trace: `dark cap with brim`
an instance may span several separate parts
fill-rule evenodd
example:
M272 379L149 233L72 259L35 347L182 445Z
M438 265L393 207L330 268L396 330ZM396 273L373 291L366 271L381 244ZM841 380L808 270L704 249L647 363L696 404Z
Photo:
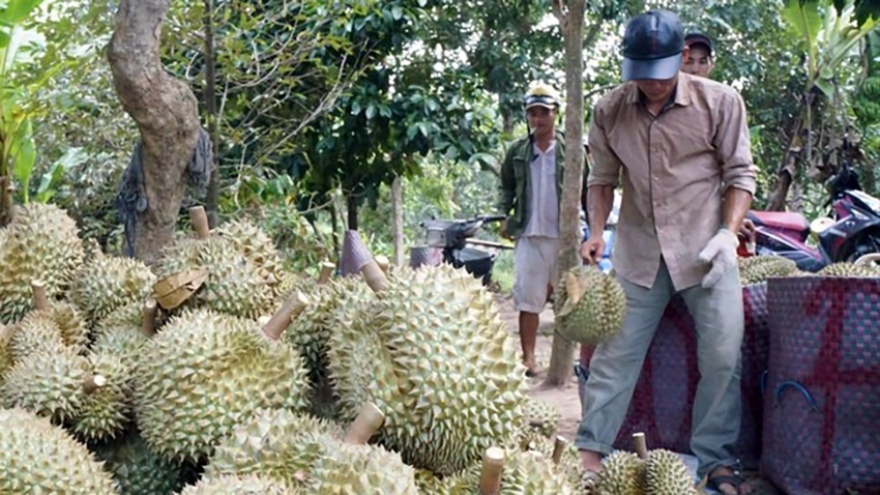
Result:
M693 32L686 35L684 39L685 41L685 45L689 47L695 45L704 45L708 51L710 57L713 53L713 44L711 40L707 35L697 32Z
M622 64L622 76L624 81L637 80L661 80L672 79L679 71L682 61L682 53L667 57L649 60L637 60L624 58Z

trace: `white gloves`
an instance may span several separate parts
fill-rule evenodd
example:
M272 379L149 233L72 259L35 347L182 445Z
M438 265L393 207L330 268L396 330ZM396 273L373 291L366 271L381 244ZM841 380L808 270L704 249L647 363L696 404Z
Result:
M721 228L714 237L712 237L706 246L699 254L699 260L706 263L711 263L712 267L702 280L702 287L707 289L713 287L728 270L736 266L737 260L737 255L736 251L739 243L737 236L732 232L725 228Z

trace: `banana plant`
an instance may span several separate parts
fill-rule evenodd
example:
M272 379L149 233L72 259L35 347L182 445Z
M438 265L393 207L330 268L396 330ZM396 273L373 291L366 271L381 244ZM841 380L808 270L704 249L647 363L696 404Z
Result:
M28 109L27 100L31 90L36 86L43 84L49 75L48 71L27 85L16 84L12 77L15 66L31 59L40 50L39 43L33 43L35 33L25 27L42 0L0 0L0 228L7 223L12 201L11 187L13 178L20 182L24 202L28 201L28 188L36 157L31 121L32 114Z

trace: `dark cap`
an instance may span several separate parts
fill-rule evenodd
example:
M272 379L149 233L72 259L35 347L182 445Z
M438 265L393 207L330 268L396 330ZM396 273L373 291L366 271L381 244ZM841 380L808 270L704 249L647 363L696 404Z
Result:
M667 10L655 9L634 17L627 23L622 44L623 59L622 70L624 81L639 79L670 79L676 75L680 68L684 45L682 25L677 15Z
M711 39L706 35L702 33L698 32L691 32L685 36L684 40L686 45L690 47L690 46L697 45L701 44L705 46L710 56L713 54L713 44Z

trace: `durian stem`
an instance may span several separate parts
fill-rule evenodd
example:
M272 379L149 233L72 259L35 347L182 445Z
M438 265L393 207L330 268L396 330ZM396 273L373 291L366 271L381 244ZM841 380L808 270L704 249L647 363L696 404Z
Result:
M203 206L195 206L190 208L189 209L189 214L192 225L199 239L206 239L210 237L210 231L208 219L206 212Z
M568 442L565 438L561 436L557 436L555 440L554 447L552 455L552 459L555 464L559 464L561 460L565 448Z
M151 337L155 334L155 320L158 308L156 300L148 299L144 304L142 308L142 318L143 316L141 330L144 335Z
M375 259L372 259L361 268L361 272L368 285L374 292L378 293L386 290L388 286L388 282L387 278Z
M262 328L265 335L272 340L277 341L293 319L295 319L308 305L309 301L302 292L297 290L289 296L278 310Z
M326 284L330 279L336 267L335 264L328 261L326 261L321 264L321 269L318 280L318 284Z
M503 450L497 447L490 447L484 454L482 462L482 467L480 479L480 495L496 495L500 492L502 475L505 459L505 454Z
M100 388L106 385L106 379L101 375L91 375L84 381L83 385L83 389L86 394L89 395L93 393Z
M868 264L875 262L880 261L880 253L872 253L861 256L853 263L857 265Z
M386 256L381 255L374 257L377 264L382 271L382 272L387 274L389 266L390 266L390 262Z
M648 451L647 447L645 434L642 432L638 432L633 434L634 447L637 454L642 460L647 460L648 456Z
M351 444L366 444L381 426L384 421L384 413L374 404L366 401L344 437L345 442Z
M31 283L33 295L33 304L35 309L40 310L48 310L50 307L44 283L38 280L35 280Z

